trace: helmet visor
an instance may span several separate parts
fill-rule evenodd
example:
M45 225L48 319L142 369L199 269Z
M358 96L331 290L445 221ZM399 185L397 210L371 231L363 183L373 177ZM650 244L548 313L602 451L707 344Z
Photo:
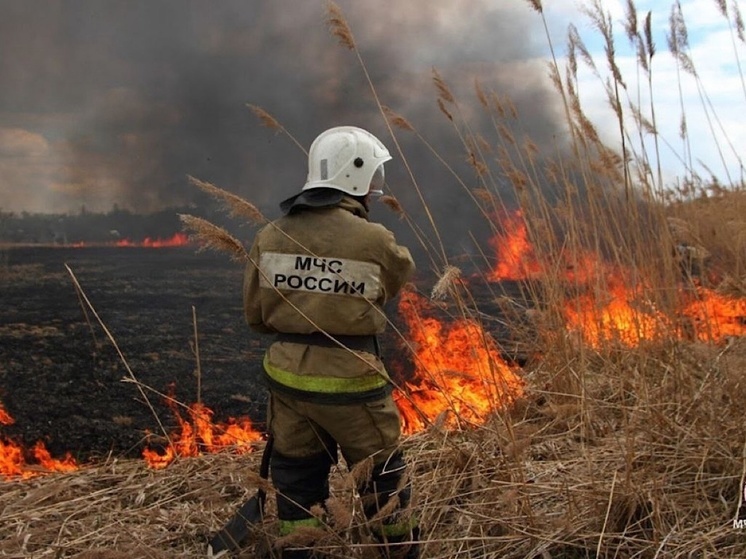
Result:
M377 167L371 179L368 193L373 196L382 196L384 192L383 193L383 188L385 181L384 165L382 164Z

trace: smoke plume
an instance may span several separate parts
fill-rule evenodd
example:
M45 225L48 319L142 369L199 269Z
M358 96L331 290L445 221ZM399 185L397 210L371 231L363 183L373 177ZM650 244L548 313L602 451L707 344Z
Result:
M298 190L306 177L305 154L289 138L261 126L246 104L258 105L277 118L301 145L307 146L321 130L338 124L355 124L372 130L394 151L392 142L355 54L339 45L328 29L324 1L262 0L115 0L103 3L97 0L7 0L0 5L0 81L0 209L15 211L48 212L107 211L115 205L137 212L150 212L199 199L188 175L222 186L276 215L276 203ZM475 132L491 133L487 116L480 116L473 83L477 76L484 87L512 98L521 116L521 127L540 147L558 135L557 109L541 57L544 42L540 19L521 2L427 0L360 2L339 2L382 103L407 118L435 149L469 177L464 149L453 126L438 108L431 75L434 67L451 87ZM470 211L452 177L413 134L396 131L404 153L435 212L444 211L453 222ZM396 196L415 214L418 202L397 153L386 172Z

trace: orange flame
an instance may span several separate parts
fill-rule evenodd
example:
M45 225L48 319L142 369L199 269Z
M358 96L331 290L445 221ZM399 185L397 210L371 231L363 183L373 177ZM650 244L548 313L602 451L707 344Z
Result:
M215 424L212 420L214 412L202 403L195 403L187 408L189 420L185 420L177 410L171 399L168 402L180 426L180 431L169 435L169 444L164 450L159 451L148 448L143 449L143 458L150 467L158 469L164 468L178 457L193 457L208 453L214 453L229 450L238 454L250 453L254 448L253 443L262 440L262 434L253 428L251 420L244 417L238 419L230 418L226 424Z
M153 239L147 237L141 242L132 241L128 239L123 239L116 242L114 246L121 247L134 247L157 248L175 247L186 246L190 243L188 235L184 233L176 233L172 236L164 239L159 238Z
M528 279L541 274L541 267L528 236L527 227L521 211L517 211L500 220L504 230L502 235L498 234L489 240L490 245L495 249L497 261L494 268L488 274L487 279L494 282L506 280L513 280Z
M487 274L487 281L494 282L509 280L516 281L534 279L546 276L546 272L536 253L528 235L528 230L522 212L518 210L499 219L504 232L491 237L488 242L495 251L496 264ZM558 263L561 276L567 282L578 284L583 284L592 280L598 271L603 271L595 254L586 251L576 250L569 254L562 254Z
M5 409L1 401L0 404L0 424L7 425L12 425L15 421Z
M651 305L646 305L634 292L618 282L614 285L609 285L602 297L591 293L580 295L566 302L564 312L567 330L579 336L589 346L598 348L609 342L616 342L628 347L636 347L644 340L655 340L667 331L668 320Z
M694 301L687 293L681 293L684 302L675 315L689 319L690 329L677 332L671 326L673 321L644 299L639 288L629 287L625 271L604 262L594 253L579 251L572 260L568 257L562 259L562 280L584 289L583 293L567 300L562 311L567 331L592 347L599 348L609 341L636 348L642 341L659 339L664 335L676 335L696 338L702 341L720 343L728 337L746 335L746 300L729 297L701 287L697 288ZM488 275L488 281L537 279L542 275L542 267L528 238L527 230L522 214L518 211L501 220L505 234L491 238L490 243L495 249L498 262Z
M35 444L30 453L26 452L22 446L9 440L0 437L0 476L6 479L20 478L25 479L53 472L68 472L77 470L78 466L72 455L68 452L62 460L52 458L44 443L40 440ZM12 425L15 421L0 403L0 424L7 425ZM36 464L27 462L27 454L32 455L36 461Z
M696 298L684 306L681 314L690 319L694 332L694 336L701 341L720 343L730 336L746 336L746 299L735 299L700 286L696 293Z
M466 424L481 424L494 412L509 404L523 394L524 382L501 357L496 342L476 321L464 319L446 323L424 315L430 310L426 300L411 291L405 291L400 296L399 311L406 323L407 337L415 349L414 376L403 384L404 392L396 392L394 396L403 420L403 432L410 434L421 430L441 416L446 416L444 425L451 428Z
M185 233L178 232L170 237L164 238L153 238L147 237L140 241L136 241L129 239L122 239L110 242L91 242L82 241L66 244L65 247L75 248L98 247L104 247L163 248L189 246L191 243L189 236Z

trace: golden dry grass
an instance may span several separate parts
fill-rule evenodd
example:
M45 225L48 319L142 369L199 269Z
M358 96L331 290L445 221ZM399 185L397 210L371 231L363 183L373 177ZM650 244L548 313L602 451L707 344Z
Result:
M704 249L710 265L722 273L727 274L740 286L740 292L746 294L746 230L746 191L738 191L717 192L689 201L672 204L667 211L679 226L682 241Z
M505 184L509 185L526 222L539 259L550 272L539 287L527 289L541 323L540 332L526 330L524 342L541 356L525 366L526 396L476 429L447 432L438 423L404 441L415 490L414 509L422 525L423 557L443 559L539 558L544 559L609 558L746 557L746 534L733 526L746 474L746 382L746 338L730 338L717 345L671 338L629 347L613 343L592 349L565 335L559 311L574 294L562 273L568 262L579 263L589 249L615 270L626 270L643 293L635 299L655 309L669 309L682 281L673 248L678 241L702 248L722 287L744 295L746 197L737 189L713 189L706 198L664 201L658 171L631 155L625 142L639 131L621 129L622 155L602 144L593 123L585 116L571 68L565 75L554 58L550 77L563 101L572 146L567 160L539 160L535 143L515 136L519 114L510 101L477 85L477 98L495 128L492 140L471 133L444 75L432 72L438 108L454 128L480 181L473 191L460 183L487 217L506 209ZM11 557L65 557L90 558L202 556L206 540L257 487L258 454L239 457L223 454L180 460L162 471L148 470L142 461L112 461L73 473L0 484L0 555ZM356 475L335 469L324 529L300 535L333 557L374 557L352 485ZM453 303L467 316L471 302L454 294L460 271L448 262L425 197L413 182L432 235L413 225L441 276L431 295ZM243 253L228 233L187 217L184 223L210 247L236 256ZM340 8L331 1L326 9L331 33L346 48L354 50L370 84L358 45ZM627 12L627 34L644 48L638 52L642 70L653 53L648 17L640 30L633 2ZM254 557L256 549L272 549L277 541L272 490L266 519L242 557ZM386 124L426 142L405 117L383 106L372 91ZM252 209L211 184L194 181L196 185L227 203L229 212ZM599 3L588 12L607 45L614 41ZM654 115L632 106L637 125L649 132L657 127ZM577 53L586 64L595 64L579 37L571 36L571 63ZM250 106L266 127L284 130L273 116ZM599 272L588 291L605 294L608 280ZM617 85L624 82L609 48L606 61ZM624 127L618 93L610 90L615 115ZM392 198L389 204L411 223L415 222ZM542 2L529 0L528 4L543 19ZM410 169L392 131L392 138L406 167ZM548 199L546 182L556 195ZM675 20L677 41L682 22ZM690 59L679 59L687 71Z
M681 344L646 354L559 364L541 363L526 375L532 387L526 398L479 429L457 432L432 429L404 440L416 494L414 508L423 525L424 558L615 557L672 557L687 556L733 558L746 556L746 537L732 526L744 470L746 388L741 378L746 362L746 340L734 340L728 347ZM222 454L179 460L164 470L149 470L142 461L112 461L70 473L0 484L0 515L3 519L0 554L6 557L201 557L206 540L258 486L258 453L241 456ZM334 471L327 528L306 534L333 557L373 557L352 485L353 476L342 467ZM242 557L253 557L255 546L271 548L276 532L272 489L265 520ZM573 388L580 379L584 387L582 396ZM670 358L673 351L678 355L674 368Z

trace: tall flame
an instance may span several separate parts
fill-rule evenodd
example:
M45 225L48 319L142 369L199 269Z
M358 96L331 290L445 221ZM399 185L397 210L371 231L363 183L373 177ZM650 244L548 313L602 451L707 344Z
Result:
M508 405L523 393L524 382L502 358L494 340L476 321L463 319L446 323L425 315L432 311L426 300L412 291L405 291L400 295L399 312L406 322L407 337L415 351L413 377L404 383L403 392L395 392L395 399L401 414L405 433L412 433L422 430L443 415L445 425L452 428L467 424L481 424L494 412Z
M730 336L746 336L746 299L735 299L703 287L698 287L695 298L685 305L682 311L683 315L690 319L694 332L694 336L701 341L720 343Z
M496 235L488 241L495 250L497 259L494 268L488 273L487 280L494 282L508 280L516 280L532 278L540 274L541 267L528 236L528 230L521 211L517 211L500 220L504 233Z
M636 293L620 282L610 282L602 296L590 291L567 301L563 310L568 331L578 336L588 345L598 348L611 341L629 347L636 347L644 340L656 340L667 331L668 321L662 313L656 311L652 305L646 305Z
M695 338L703 341L720 343L729 336L746 336L746 300L730 297L698 286L693 298L688 291L681 291L682 306L675 312L676 316L688 318L690 328L676 331L671 320L643 298L642 289L628 286L633 283L627 281L629 274L619 267L612 266L591 252L578 251L574 256L561 259L560 279L580 290L580 294L566 299L562 311L567 331L590 346L598 348L610 341L634 348L645 340L659 339L664 335L676 335ZM487 276L489 281L537 279L543 277L542 267L530 242L522 215L519 211L501 220L504 233L489 240L497 255L497 263Z
M214 412L202 403L195 403L187 408L189 419L184 419L174 404L172 399L167 402L179 424L179 431L169 435L169 444L161 451L145 448L143 452L143 457L149 466L158 469L165 467L178 457L190 457L230 450L235 453L240 454L251 452L254 448L254 444L262 439L262 434L253 427L251 420L245 417L236 419L230 418L227 423L213 423Z

